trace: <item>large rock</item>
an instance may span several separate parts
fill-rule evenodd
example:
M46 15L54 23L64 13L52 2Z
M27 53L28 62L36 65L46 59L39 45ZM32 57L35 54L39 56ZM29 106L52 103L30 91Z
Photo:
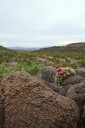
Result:
M0 95L0 128L3 128L4 126L4 108L3 101Z
M41 71L41 78L46 81L53 83L54 83L56 72L56 68L49 66L44 66L42 70Z
M76 102L78 106L80 111L79 110L80 117L79 124L79 128L85 128L85 106L84 108L85 104L85 83L80 83L75 85L70 87L67 92L67 97L75 101Z
M83 111L83 112L81 116L82 122L82 127L80 128L85 128L85 106L84 104Z
M84 104L83 111L82 117L84 118L84 123L85 121L85 106Z
M85 78L85 67L81 68L76 69L76 73L81 76Z
M83 77L76 75L77 76L72 76L64 80L64 81L61 85L66 87L66 86L70 85L74 85L79 83L83 81L85 79Z
M43 83L53 90L57 93L64 96L66 92L64 88L61 86L59 86L53 83L51 83L47 81L42 80Z
M78 118L79 116L78 112L78 108L75 102L66 98L65 97L55 93L52 89L49 88L44 84L36 78L25 72L13 72L3 78L1 82L1 94L4 101L5 113L4 113L5 115L4 128L78 128L77 125Z
M79 107L83 106L85 103L85 83L81 83L79 84L75 84L75 85L70 87L67 92L67 97L73 100L75 100L75 101Z

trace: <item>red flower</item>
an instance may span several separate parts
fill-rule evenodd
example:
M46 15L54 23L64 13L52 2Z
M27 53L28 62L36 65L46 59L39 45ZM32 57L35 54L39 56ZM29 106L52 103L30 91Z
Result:
M62 71L62 67L58 68L55 70L58 72Z
M59 75L64 75L64 72L61 71L57 73L61 74Z

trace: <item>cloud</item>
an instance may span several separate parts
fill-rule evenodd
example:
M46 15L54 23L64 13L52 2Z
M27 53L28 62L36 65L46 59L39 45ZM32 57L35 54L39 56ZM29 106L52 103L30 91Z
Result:
M0 34L0 39L1 45L3 45L7 47L8 46L18 46L33 47L42 47L53 46L66 45L66 44L75 42L84 41L85 34L75 35L44 35L46 34L42 35L33 35L17 34L19 35L15 34Z
M7 46L7 45L11 46L11 45L15 46L19 44L19 45L24 46L24 43L26 43L26 46L43 46L44 45L50 46L60 44L60 45L64 45L63 41L64 42L75 41L84 41L85 31L85 16L84 18L85 13L85 9L84 4L85 6L85 1L83 0L70 0L72 1L64 0L4 0L0 0L0 45L2 41L3 43L3 44ZM29 41L31 44L29 45Z

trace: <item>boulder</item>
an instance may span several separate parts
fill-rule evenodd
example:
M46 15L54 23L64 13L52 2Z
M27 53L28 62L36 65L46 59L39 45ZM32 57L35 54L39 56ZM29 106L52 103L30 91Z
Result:
M74 85L66 85L68 86L64 86L65 91L67 92L70 87Z
M41 71L41 79L42 79L49 82L54 83L56 72L56 68L55 68L51 66L44 66L42 70Z
M4 126L4 107L2 97L0 95L0 128L3 128Z
M76 69L76 73L81 76L85 78L85 67L81 68Z
M66 96L71 99L75 101L79 107L80 109L85 103L85 83L81 83L79 84L75 84L75 85L70 87L67 92Z
M61 86L59 86L53 83L51 83L47 81L42 80L43 83L53 90L57 93L64 96L66 92L64 88Z
M4 77L1 81L0 85L1 87L0 91L1 93L3 101L4 99L5 114L4 112L5 119L4 124L4 128L78 128L77 123L79 117L78 108L75 102L75 101L70 100L67 98L56 93L51 89L41 82L41 81L27 73L23 71L19 72L13 72Z
M80 83L75 85L70 87L67 92L67 97L73 100L77 103L77 107L78 106L80 111L79 112L80 116L79 123L79 128L84 128L85 126L85 114L84 116L85 112L85 106L84 108L85 104L85 83Z
M78 75L74 76L69 77L62 82L61 86L65 86L78 84L79 83L83 81L84 79L84 78Z
M85 126L85 106L84 104L83 111L83 112L81 116L82 122L82 127L80 128L84 128Z

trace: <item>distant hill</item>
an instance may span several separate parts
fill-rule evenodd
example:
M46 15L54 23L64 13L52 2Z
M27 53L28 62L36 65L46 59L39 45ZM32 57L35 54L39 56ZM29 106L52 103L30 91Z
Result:
M3 52L9 51L7 52L16 52L16 51L8 48L0 45L0 54L3 50Z
M10 49L17 50L21 50L26 51L24 50L28 51L27 50L29 51L32 50L32 51L41 49L39 48L32 47L30 48L17 46L15 47L7 47Z
M80 42L78 43L72 43L67 45L67 46L74 47L81 47L79 46L83 47L84 46L85 48L85 42Z
M55 51L58 52L56 51L60 52L58 51L63 52L63 51L72 52L70 51L74 52L72 51L77 52L85 52L85 42L81 42L77 43L72 43L65 46L55 46L41 49L38 51L42 51L45 52L43 51L50 52Z
M3 50L8 50L8 49L0 45L0 51Z
M13 50L6 48L2 46L0 46L0 63L4 62L7 61L5 62L14 61L14 57L15 59L17 55L17 52Z
M5 50L9 51L9 50L13 51L18 50L16 51L21 50L26 51L24 50L28 51L32 51L30 50L35 51L33 50L42 51L49 51L47 52L52 51L69 51L67 52L72 51L84 52L85 50L85 42L80 42L78 43L71 43L65 46L56 46L44 48L36 48L34 47L30 48L17 46L15 47L8 47L6 48L2 46L0 46L0 52L1 50Z

